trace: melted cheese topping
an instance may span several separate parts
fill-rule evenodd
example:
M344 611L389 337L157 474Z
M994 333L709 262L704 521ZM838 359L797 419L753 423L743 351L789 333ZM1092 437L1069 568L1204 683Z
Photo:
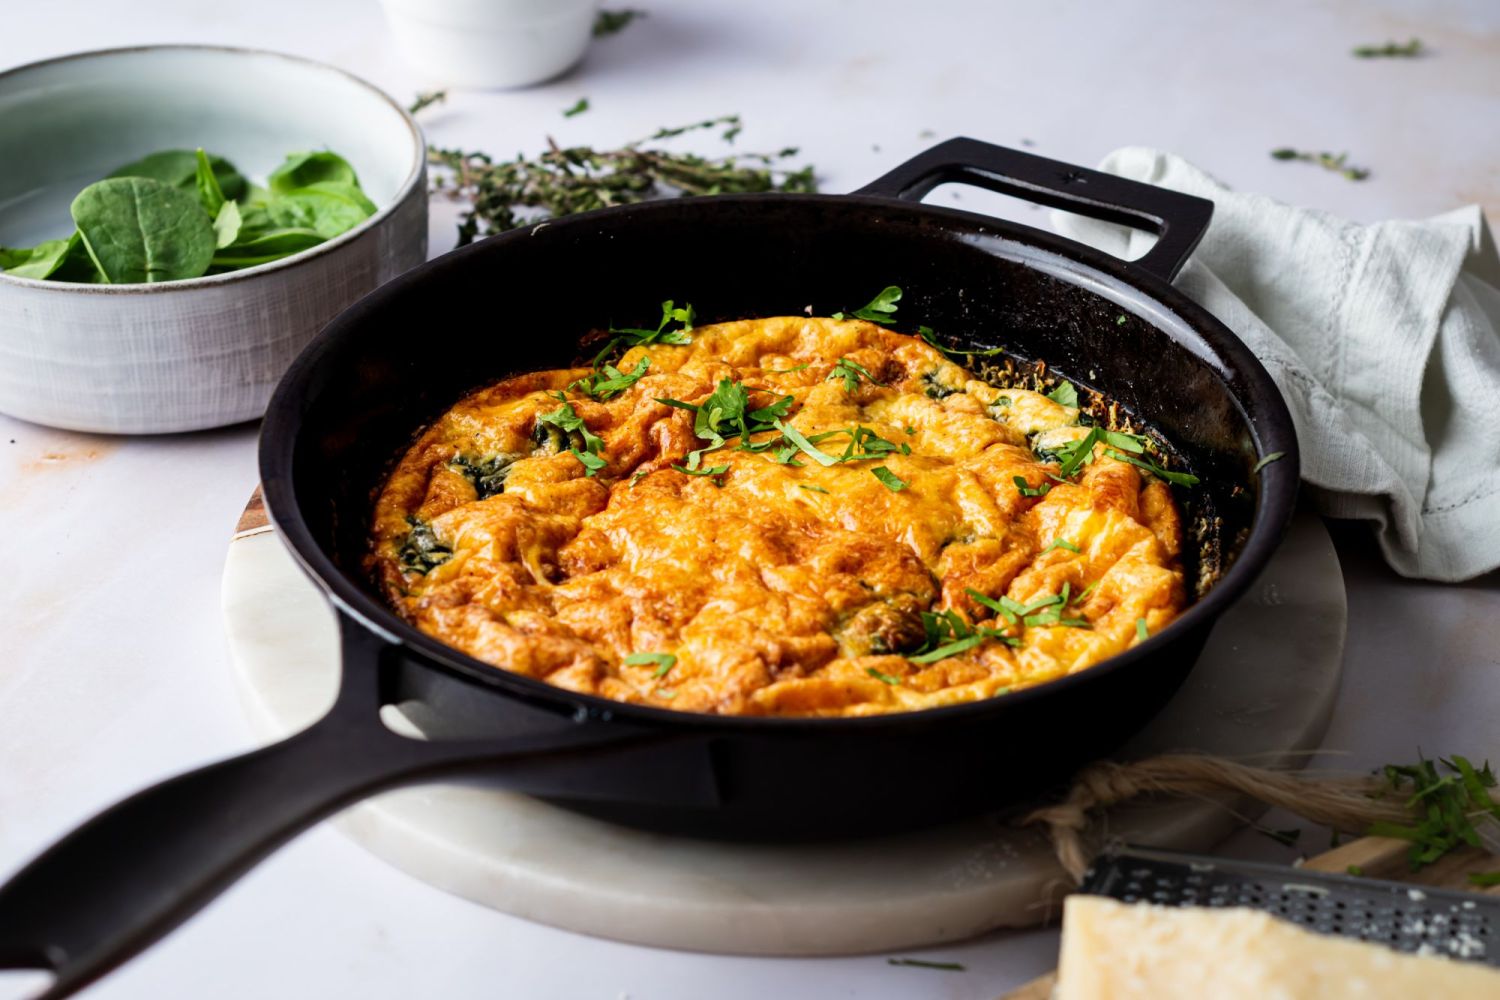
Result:
M982 699L1086 669L1164 627L1184 605L1180 519L1167 486L1097 448L1094 461L1067 483L1027 445L1032 435L1050 448L1085 436L1076 411L1038 393L984 384L924 342L862 321L783 317L699 327L688 344L636 346L617 365L631 374L649 356L647 374L604 402L567 387L590 369L551 370L513 377L465 398L430 427L400 461L377 501L371 564L394 607L415 626L479 659L571 690L679 710L748 715L858 715L920 709ZM714 477L674 470L707 442L694 434L695 413L657 401L663 397L699 405L726 379L744 383L756 408L791 395L786 422L834 458L845 452L852 428L865 427L896 447L879 458L823 465L798 452L792 465L776 461L777 450L737 451L738 439L703 455L700 470L726 468ZM922 613L950 610L973 625L1004 632L932 663L907 659L930 642ZM1033 624L1009 621L972 599L968 590L1029 605L1065 592L1069 603ZM537 418L560 410L560 391L598 445L599 470L586 469L587 437ZM835 369L842 358L868 371L851 390ZM871 471L882 466L906 486L894 491Z

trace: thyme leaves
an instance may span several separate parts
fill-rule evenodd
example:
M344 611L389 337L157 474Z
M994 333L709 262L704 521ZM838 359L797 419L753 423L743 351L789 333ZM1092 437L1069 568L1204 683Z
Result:
M504 232L528 224L592 210L671 197L774 192L814 193L818 186L812 165L792 169L782 165L800 151L792 146L773 153L738 153L720 158L659 148L662 141L698 131L722 130L720 138L730 143L743 127L739 115L727 115L674 128L661 128L650 136L610 150L583 145L563 147L549 140L548 147L538 154L501 161L482 151L429 147L428 160L435 168L433 187L469 204L459 226L459 246L484 234Z

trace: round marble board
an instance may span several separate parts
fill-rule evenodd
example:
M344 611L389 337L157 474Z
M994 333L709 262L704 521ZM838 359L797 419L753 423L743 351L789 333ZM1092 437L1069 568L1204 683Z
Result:
M817 955L891 951L964 939L995 928L1035 924L1046 918L1061 874L1042 835L988 817L889 838L818 844L729 844L641 832L583 817L516 793L436 783L389 792L346 810L335 821L347 834L391 864L442 889L517 916L569 930L646 945L736 954ZM1301 513L1282 548L1250 593L1220 621L1190 679L1168 707L1120 753L1122 758L1186 749L1289 766L1320 742L1337 691L1346 621L1345 595L1337 556L1319 519ZM309 725L332 703L339 671L334 616L316 588L298 569L267 522L257 493L242 519L227 556L222 595L231 660L246 711L260 736L274 740ZM1219 802L1188 800L1118 808L1107 817L1110 834L1135 842L1189 850L1206 850L1244 821ZM419 735L394 707L386 707L391 728Z

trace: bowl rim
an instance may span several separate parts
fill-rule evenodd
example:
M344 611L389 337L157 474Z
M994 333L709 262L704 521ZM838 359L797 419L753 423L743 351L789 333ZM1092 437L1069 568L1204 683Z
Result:
M281 259L225 273L170 281L120 284L99 284L19 277L0 271L0 288L7 284L52 292L106 295L149 294L191 291L198 288L220 287L300 266L353 241L382 223L410 198L414 189L425 183L426 141L421 129L407 109L383 90L361 77L339 67L307 57L261 48L218 44L166 43L94 49L41 59L0 71L0 86L17 75L51 65L105 57L136 55L157 52L212 52L236 57L270 57L337 74L395 110L406 126L413 145L413 164L391 199L374 214L340 235Z

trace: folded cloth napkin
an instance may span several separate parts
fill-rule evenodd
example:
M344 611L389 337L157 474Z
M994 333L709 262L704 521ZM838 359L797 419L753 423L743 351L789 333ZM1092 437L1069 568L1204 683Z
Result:
M1211 228L1174 284L1236 332L1263 362L1287 399L1300 441L1303 478L1324 515L1373 521L1386 560L1403 575L1443 581L1464 580L1500 566L1500 259L1482 213L1476 205L1423 221L1388 221L1366 226L1320 211L1291 207L1264 196L1234 192L1180 157L1134 146L1111 153L1100 166L1104 171L1211 199L1216 205ZM1155 238L1142 232L1058 212L1052 220L1059 232L1120 257L1137 258Z

